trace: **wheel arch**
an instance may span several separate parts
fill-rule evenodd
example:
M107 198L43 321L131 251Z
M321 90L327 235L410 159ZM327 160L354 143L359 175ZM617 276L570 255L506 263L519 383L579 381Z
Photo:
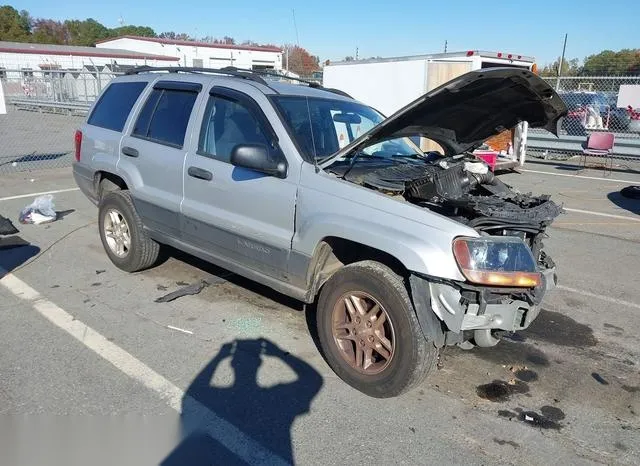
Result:
M338 236L326 236L317 244L307 270L307 302L314 301L326 281L340 268L352 263L367 260L377 261L387 266L400 276L408 278L409 272L403 262L390 253L382 250L353 240Z

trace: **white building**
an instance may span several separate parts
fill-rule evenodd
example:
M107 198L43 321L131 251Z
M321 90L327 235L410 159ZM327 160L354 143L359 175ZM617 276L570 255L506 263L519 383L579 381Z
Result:
M87 66L103 66L108 65L112 67L121 66L129 67L134 66L177 66L178 58L164 54L155 55L151 53L127 50L120 47L114 49L103 47L89 47L9 42L0 41L0 77L6 77L8 70L20 70L27 74L32 71L66 69L81 69Z
M99 49L107 48L134 51L144 54L168 56L178 61L179 66L196 67L221 68L227 66L248 69L267 69L282 70L282 50L276 47L232 45L144 37L128 36L123 36L117 38L102 40L95 45Z

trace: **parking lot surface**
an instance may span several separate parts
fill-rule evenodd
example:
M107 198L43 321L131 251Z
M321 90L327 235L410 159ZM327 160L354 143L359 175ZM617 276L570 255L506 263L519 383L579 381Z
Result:
M194 454L221 464L287 463L310 464L636 464L640 449L640 287L640 202L621 198L618 190L630 184L640 184L640 173L635 166L617 167L609 177L594 169L576 173L573 164L531 160L520 172L501 175L503 180L525 192L548 193L567 210L550 229L546 244L558 266L559 286L544 303L542 314L527 331L509 336L496 347L467 350L445 348L437 370L419 388L397 399L380 400L364 396L338 379L320 356L310 332L311 310L275 292L176 251L169 251L161 266L133 275L116 270L104 254L97 230L97 209L76 190L69 168L3 175L0 187L0 214L12 219L21 233L2 242L0 261L0 313L0 415L92 415L90 419L136 419L141 428L131 435L113 432L113 442L91 445L111 461L115 453L137 458L136 464L187 464ZM52 191L62 218L48 225L19 225L17 214L38 193ZM161 304L154 300L185 285L203 280L210 284L197 294ZM14 445L12 459L17 463L34 454L33 447ZM70 464L74 445L54 452ZM78 436L75 448L85 446Z

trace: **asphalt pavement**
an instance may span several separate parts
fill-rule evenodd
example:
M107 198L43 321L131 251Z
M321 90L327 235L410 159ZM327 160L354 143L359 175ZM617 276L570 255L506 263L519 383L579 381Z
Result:
M0 449L7 453L2 464L434 464L635 464L640 453L640 335L638 273L640 269L640 203L616 195L627 184L640 184L640 173L633 167L619 167L608 177L598 170L575 171L571 163L531 162L521 172L502 175L504 180L524 192L549 193L567 209L548 232L547 247L558 265L560 286L544 303L544 309L531 328L505 339L497 347L467 351L447 347L436 372L417 389L397 399L381 400L366 397L337 378L320 356L309 329L310 314L302 304L228 272L173 250L159 267L133 275L119 271L108 261L98 237L95 208L75 188L69 169L2 175L0 187L0 214L12 219L21 232L9 241L30 246L10 247L6 239L0 251L0 265L9 272L0 282ZM17 214L37 193L53 191L57 210L65 217L47 225L18 225ZM210 284L198 294L158 304L155 299L202 279Z

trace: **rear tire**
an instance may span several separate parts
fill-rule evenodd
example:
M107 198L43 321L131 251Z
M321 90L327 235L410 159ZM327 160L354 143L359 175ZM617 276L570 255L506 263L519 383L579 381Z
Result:
M157 261L160 249L159 244L151 239L144 230L142 222L135 209L130 193L125 190L105 193L101 200L99 208L99 231L103 246L110 260L120 269L129 272L135 272L146 269L154 265Z
M335 272L323 287L318 300L317 317L318 336L321 348L329 365L340 378L356 389L372 397L383 398L398 396L419 384L433 368L437 361L438 351L434 345L426 340L421 330L403 278L384 265L374 261L363 261L348 265Z

